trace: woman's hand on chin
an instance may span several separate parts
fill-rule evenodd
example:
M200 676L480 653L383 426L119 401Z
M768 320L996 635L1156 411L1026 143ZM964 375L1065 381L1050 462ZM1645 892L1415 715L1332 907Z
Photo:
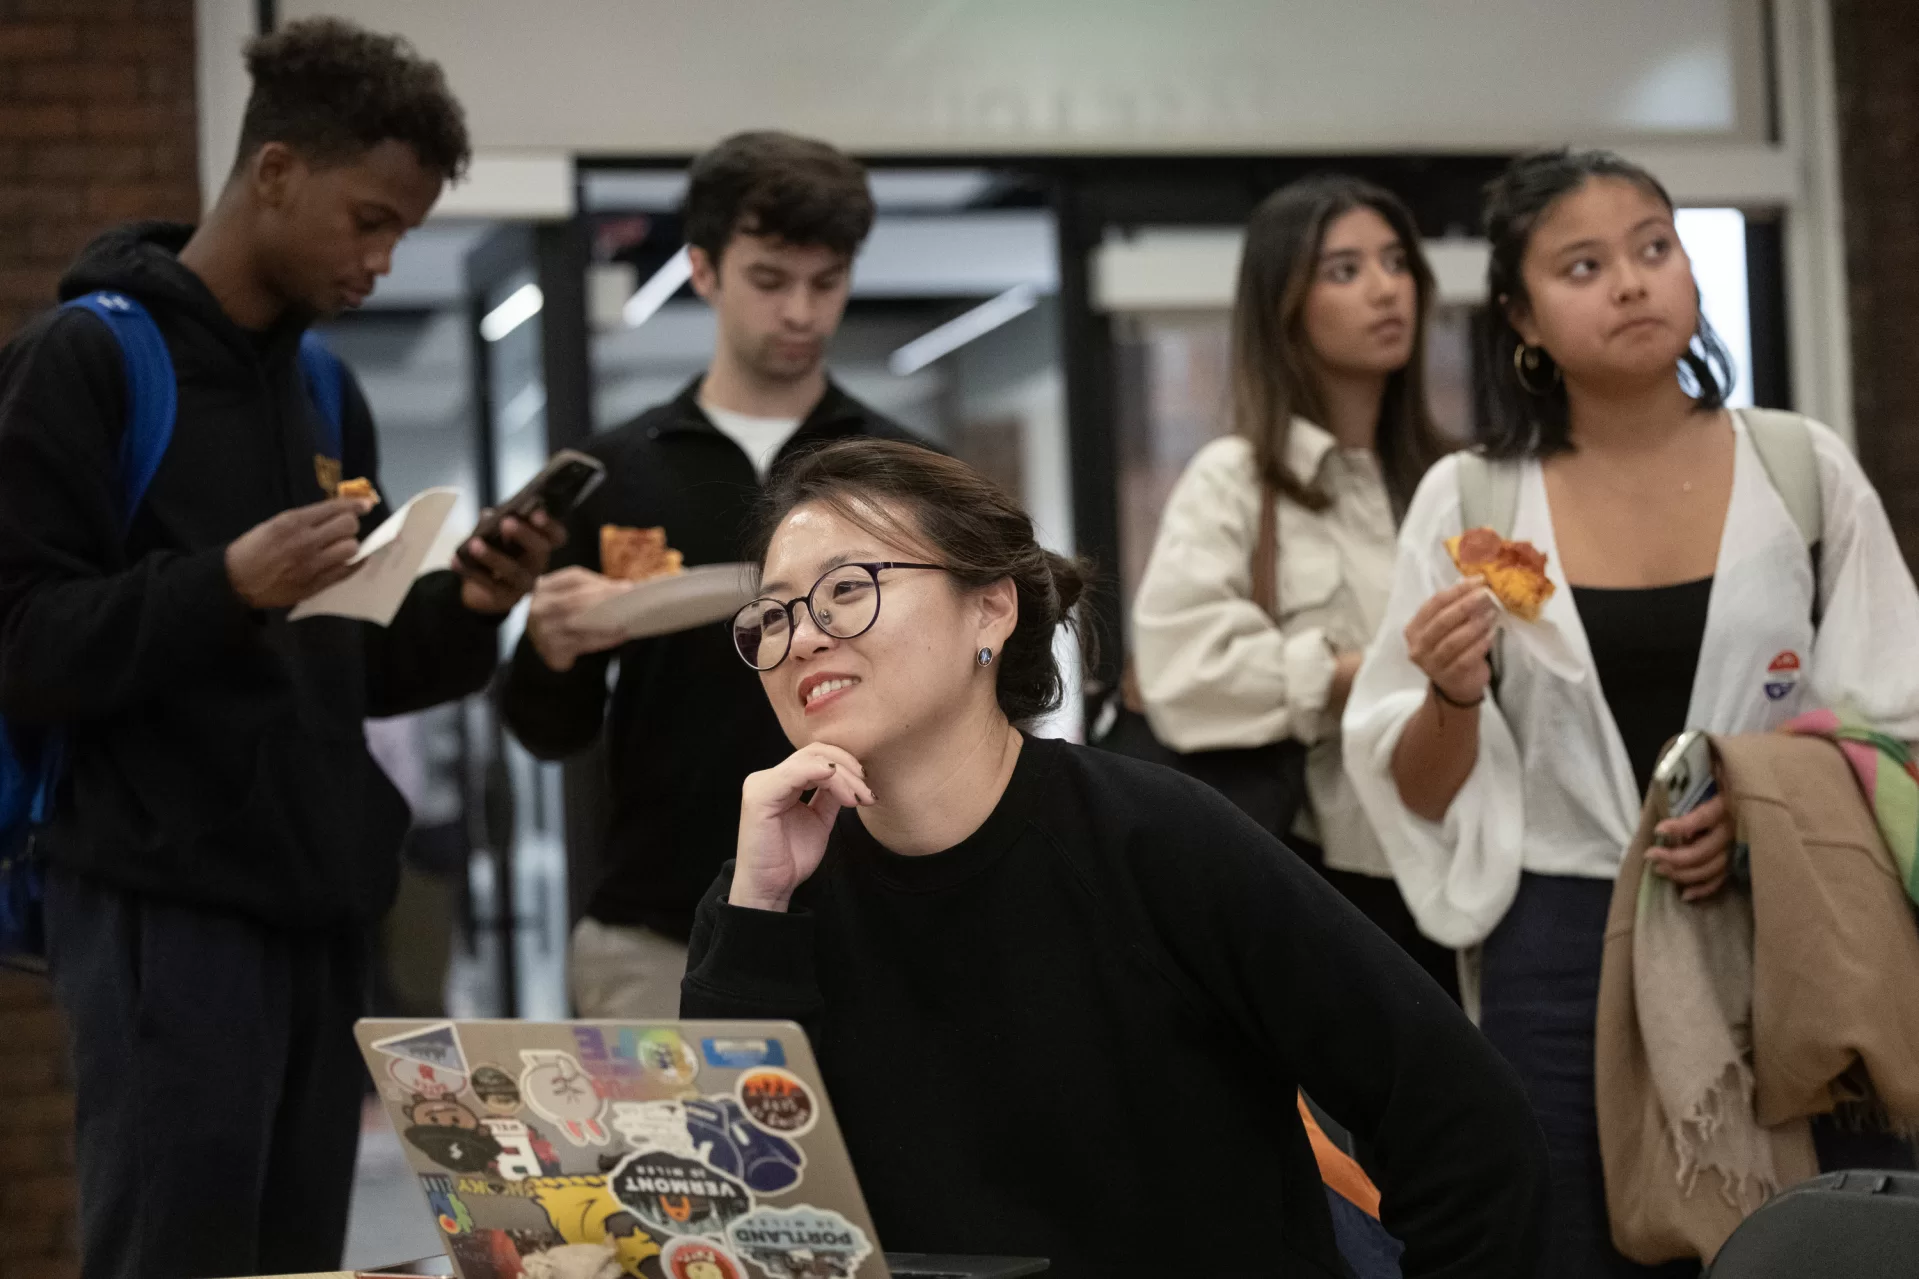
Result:
M841 748L817 742L806 745L773 768L749 775L744 783L737 857L729 901L734 906L785 912L795 889L817 869L836 818L843 807L871 805L878 802L864 780L864 769L858 760ZM810 803L801 799L811 791Z

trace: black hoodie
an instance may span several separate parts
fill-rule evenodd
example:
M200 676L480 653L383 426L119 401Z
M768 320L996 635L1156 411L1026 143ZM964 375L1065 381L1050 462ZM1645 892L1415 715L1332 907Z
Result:
M129 892L242 913L278 926L321 926L378 916L391 902L408 809L366 750L363 719L422 708L481 688L497 659L497 620L464 609L453 573L422 577L388 629L334 617L289 622L284 611L251 612L235 594L225 570L225 546L276 513L321 500L318 419L300 379L295 352L305 322L290 317L263 334L240 329L177 255L191 227L141 223L96 239L60 284L63 300L104 288L128 293L148 307L166 339L180 387L174 437L127 536L118 528L119 448L128 410L121 348L100 319L80 310L56 310L37 319L0 353L0 713L19 726L62 725L69 743L66 780L42 842L53 864ZM341 475L377 478L376 439L367 406L351 376L346 379Z

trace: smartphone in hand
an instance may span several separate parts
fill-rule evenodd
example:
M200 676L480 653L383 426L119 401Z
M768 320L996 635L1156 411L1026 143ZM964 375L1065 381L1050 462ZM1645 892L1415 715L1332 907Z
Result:
M555 454L536 476L505 502L483 517L469 538L463 540L459 554L463 561L467 560L466 542L476 538L497 550L508 551L501 529L507 517L528 521L541 510L554 520L561 521L571 514L605 479L605 466L595 458L572 449L564 449Z
M1687 730L1674 740L1657 762L1651 785L1665 797L1668 818L1680 817L1692 811L1713 797L1717 792L1709 735L1700 730Z

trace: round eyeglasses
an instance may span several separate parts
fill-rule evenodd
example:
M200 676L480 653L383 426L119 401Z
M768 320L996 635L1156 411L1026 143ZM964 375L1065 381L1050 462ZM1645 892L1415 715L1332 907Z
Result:
M898 569L943 571L945 566L923 563L889 562L847 563L825 571L806 594L783 602L770 598L755 599L741 608L732 619L732 639L740 658L757 671L769 671L780 665L789 654L796 625L794 609L803 603L820 633L844 640L862 635L876 623L880 607L880 571Z

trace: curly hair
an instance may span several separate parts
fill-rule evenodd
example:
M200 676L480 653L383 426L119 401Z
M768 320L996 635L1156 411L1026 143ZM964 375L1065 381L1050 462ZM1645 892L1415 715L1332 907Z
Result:
M244 53L253 84L243 118L236 172L268 142L282 142L317 163L349 160L389 139L409 145L422 165L450 182L463 174L472 154L462 107L451 92L439 64L422 57L401 37L376 34L338 18L316 18L296 22L249 42Z
M687 243L703 250L715 265L734 233L767 237L797 246L823 246L850 259L870 232L876 212L863 165L826 143L778 131L765 130L733 134L697 158L691 167L683 212Z

